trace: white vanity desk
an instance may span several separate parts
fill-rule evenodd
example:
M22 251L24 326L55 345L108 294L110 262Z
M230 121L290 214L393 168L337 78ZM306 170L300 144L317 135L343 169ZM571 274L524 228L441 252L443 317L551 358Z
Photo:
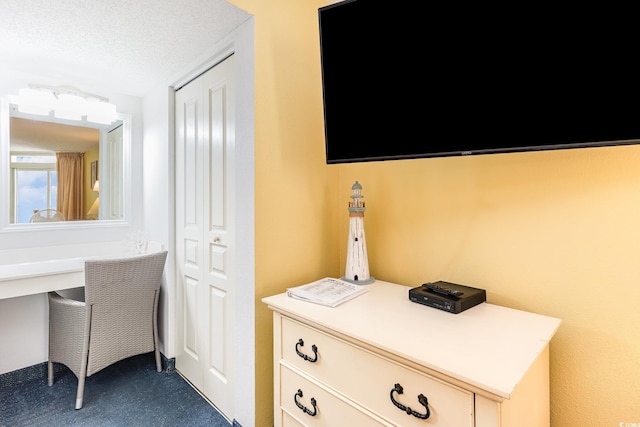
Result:
M84 262L86 258L71 258L46 261L18 263L18 264L0 265L0 299L10 298L84 286Z
M0 299L4 299L79 287L84 287L84 261L91 259L101 259L131 257L140 255L126 251L123 247L97 254L86 256L72 257L5 264L0 264ZM157 252L162 249L162 245L149 243L147 253ZM57 256L53 253L52 257Z

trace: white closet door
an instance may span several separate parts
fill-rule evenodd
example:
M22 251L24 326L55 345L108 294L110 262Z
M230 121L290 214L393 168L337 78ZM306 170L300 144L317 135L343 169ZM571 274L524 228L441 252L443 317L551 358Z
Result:
M227 417L233 420L233 312L235 293L234 273L231 268L234 264L234 202L233 198L234 156L233 55L176 92L176 250L178 271L177 284L177 327L178 349L176 357L176 369L183 375Z

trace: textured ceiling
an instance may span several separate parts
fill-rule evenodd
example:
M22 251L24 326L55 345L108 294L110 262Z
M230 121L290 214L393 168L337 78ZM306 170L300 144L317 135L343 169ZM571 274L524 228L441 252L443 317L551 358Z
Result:
M172 77L212 48L214 44L226 36L249 17L247 13L223 0L43 0L1 0L0 5L0 68L47 76L80 89L101 87L115 92L135 96L144 96L150 89Z

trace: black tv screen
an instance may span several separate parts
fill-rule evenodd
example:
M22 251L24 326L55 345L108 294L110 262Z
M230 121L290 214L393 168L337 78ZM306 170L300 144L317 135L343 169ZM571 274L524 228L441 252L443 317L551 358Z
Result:
M491 10L487 7L456 4L448 10L440 5L422 12L396 2L379 2L375 0L348 0L318 8L326 154L327 164L557 149L640 143L640 119L637 106L640 77L635 74L632 28L622 25L616 30L595 25L593 20L556 11L516 10L512 8Z

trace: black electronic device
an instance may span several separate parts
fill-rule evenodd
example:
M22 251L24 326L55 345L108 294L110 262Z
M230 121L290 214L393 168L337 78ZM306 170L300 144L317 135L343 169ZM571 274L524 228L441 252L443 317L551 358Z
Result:
M466 310L479 304L486 301L486 290L442 281L426 283L421 286L413 288L409 290L409 299L414 302L456 314Z
M580 19L575 19L576 8L564 10L515 5L505 12L501 6L481 3L459 7L457 3L437 2L418 7L407 2L384 2L369 0L346 0L319 8L319 22L326 158L328 164L592 147L640 143L640 120L628 101L637 99L640 94L635 68L629 65L636 48L635 26L617 23L613 31L599 30L605 22L600 8L580 9Z

